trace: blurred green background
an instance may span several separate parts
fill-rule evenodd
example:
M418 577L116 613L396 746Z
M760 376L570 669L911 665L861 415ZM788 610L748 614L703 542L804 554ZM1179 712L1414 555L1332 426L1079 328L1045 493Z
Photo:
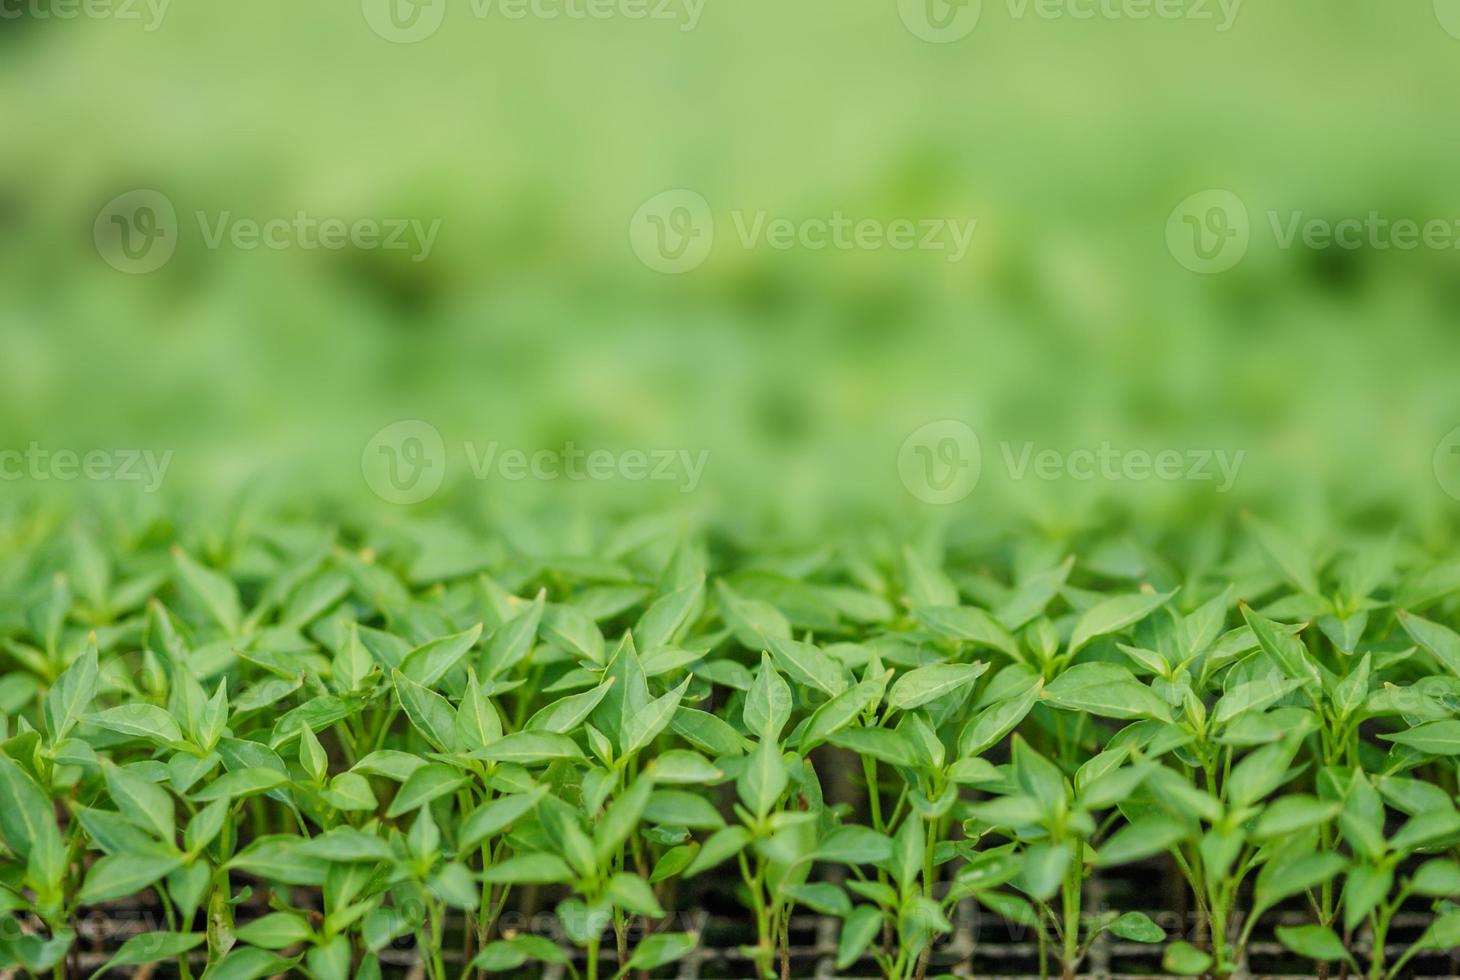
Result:
M1412 527L1444 543L1460 509L1433 470L1437 445L1459 423L1460 249L1279 248L1266 214L1460 219L1454 102L1460 78L1460 20L1450 2L1246 1L1228 31L1200 18L1044 17L1015 0L987 0L967 37L931 44L909 29L895 0L707 0L697 19L475 16L470 0L446 0L440 28L416 43L394 43L373 29L359 0L171 3L158 24L113 15L64 18L60 0L0 0L0 447L172 449L164 494L206 495L264 478L286 499L360 499L388 513L428 514L452 501L577 494L614 506L686 505L718 516L768 512L791 527L864 508L993 519L1017 511L1054 524L1111 507L1137 521L1248 507ZM667 483L475 480L455 455L465 441L507 447L708 450L704 479L690 495ZM770 218L977 219L976 237L962 262L924 251L744 248L731 215L764 211ZM1245 451L1231 494L1203 482L1010 479L998 447L1093 448ZM440 220L430 257L368 248L208 249L195 219L291 217L300 210L318 218ZM446 491L414 505L375 500L360 464L373 433L400 419L428 420L448 448ZM630 246L630 221L646 200L679 187L702 195L716 218L714 247L702 265L677 276L646 268ZM983 446L982 480L964 500L937 509L899 480L899 447L927 421L964 420ZM1230 190L1251 212L1251 246L1234 269L1206 276L1186 269L1167 248L1167 217L1192 193ZM162 192L179 213L175 256L148 275L122 273L103 260L93 225L111 199L140 187ZM28 479L0 484L16 500Z

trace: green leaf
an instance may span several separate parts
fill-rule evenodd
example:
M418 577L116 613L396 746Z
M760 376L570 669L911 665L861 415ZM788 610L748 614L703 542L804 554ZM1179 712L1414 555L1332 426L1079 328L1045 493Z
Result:
M1296 679L1265 678L1235 685L1218 700L1211 713L1212 724L1221 726L1245 714L1260 712L1280 700L1302 683Z
M1101 867L1117 866L1146 858L1164 852L1186 838L1188 832L1185 824L1175 818L1155 814L1136 818L1113 834L1098 849L1095 864Z
M203 980L257 980L261 978L287 974L299 961L300 957L287 958L263 949L252 947L243 947L234 950L204 974Z
M829 697L835 697L848 687L842 665L812 644L782 638L768 637L769 649L779 667L795 682L817 690Z
M690 682L690 678L686 677L679 686L662 696L650 702L640 710L624 716L620 739L622 756L629 756L647 747L669 724Z
M900 731L881 728L848 728L834 733L828 740L833 744L858 754L872 757L896 766L914 768L918 767L918 757L912 742Z
M739 853L749 842L751 838L749 832L742 826L727 826L713 833L706 841L694 859L684 871L684 877L688 879L713 868Z
M229 772L190 795L195 801L232 800L265 793L288 783L288 779L282 774L272 769L258 768L245 768Z
M745 753L746 740L729 724L713 714L681 705L670 722L674 731L695 747L714 756L739 756Z
M425 687L433 687L459 662L481 637L483 625L477 624L470 629L456 634L440 637L414 649L403 660L399 669L411 680Z
M231 580L223 574L198 564L177 545L172 549L176 570L176 580L182 592L208 615L230 636L238 635L242 617L241 606L237 589Z
M298 849L300 853L310 857L337 863L377 862L392 860L394 854L387 842L372 833L346 826L338 826L303 842Z
M747 729L754 734L762 738L778 739L790 715L792 698L789 686L780 676L767 653L763 652L760 667L745 701L743 719Z
M517 664L527 658L538 634L545 609L545 598L541 594L533 601L525 604L518 602L517 613L500 624L485 641L481 663L483 676L489 680L507 673Z
M836 967L840 970L845 970L858 960L881 931L883 923L882 913L874 905L857 905L843 923L838 941Z
M887 696L887 703L890 709L911 710L967 688L988 669L988 663L977 662L967 664L958 663L932 664L914 669L902 675L892 686Z
M637 875L624 872L616 873L609 881L605 893L616 906L630 912L654 918L662 917L664 912L654 895L652 888L645 880Z
M116 707L88 716L86 720L93 725L112 731L147 739L167 745L183 742L183 735L177 722L162 708L147 703L135 703Z
M785 886L781 892L784 897L794 902L805 906L821 914L844 918L852 913L851 903L844 891L835 885L827 882L818 882L807 884Z
M427 886L430 892L451 908L464 911L474 911L480 903L480 887L469 869L461 863L449 862L438 869L427 881Z
M92 641L52 685L46 696L44 711L46 724L53 744L65 738L94 702L98 675L98 656L96 646Z
M490 943L476 956L471 965L490 974L512 970L530 960L561 965L569 962L567 955L555 943L544 937L524 933L507 940L500 940Z
M1273 567L1301 591L1310 594L1318 594L1319 588L1310 557L1298 542L1283 530L1247 514L1246 522L1264 556Z
M1174 595L1174 591L1166 593L1139 593L1114 597L1099 602L1080 616L1073 629L1068 648L1069 654L1074 654L1095 638L1118 632L1138 623L1167 602Z
M466 818L460 829L460 853L464 856L483 840L499 833L533 810L547 792L547 785L540 785L527 793L502 797L482 805Z
M1434 897L1448 897L1460 894L1460 864L1446 859L1433 859L1420 866L1411 879L1411 884L1415 892L1422 895Z
M85 904L95 904L135 895L180 866L183 862L180 856L116 854L104 856L95 863L88 872L80 893L80 901Z
M1244 603L1240 608L1248 624L1262 649L1273 662L1287 677L1298 680L1311 697L1317 698L1321 696L1323 688L1322 677L1315 662L1305 646L1292 629L1283 626L1258 614Z
M1460 720L1444 720L1424 723L1401 733L1389 734L1379 734L1379 738L1412 748L1424 754L1449 756L1460 754Z
M1460 911L1450 911L1433 920L1412 948L1416 951L1425 950L1449 950L1460 946Z
M1052 843L1048 842L1038 842L1026 846L1021 856L1023 890L1032 897L1043 901L1053 895L1060 887L1073 856L1072 846L1067 842Z
M142 965L174 958L202 944L206 939L206 935L201 933L147 932L129 938L101 968L98 972L102 975L118 967Z
M692 933L655 933L643 939L635 949L627 964L630 969L651 970L680 959L694 951L698 944L698 938Z
M588 615L574 607L554 604L547 606L542 615L539 633L545 641L551 642L583 660L600 665L605 662L605 644L603 636L598 627Z
M610 675L602 683L584 692L562 698L540 709L528 721L524 728L566 734L576 730L586 721L618 680Z
M653 788L653 779L641 776L616 800L607 808L602 817L593 828L594 847L595 855L600 865L607 867L636 828L648 805ZM694 797L702 803L702 798Z
M455 713L444 697L413 681L397 669L392 671L392 678L398 701L414 727L439 751L450 751L455 745Z
M1397 615L1400 623L1411 638L1454 676L1460 677L1460 635L1447 627L1401 610Z
M1263 746L1250 753L1233 767L1223 787L1228 802L1237 806L1248 806L1261 800L1298 774L1290 768L1301 742L1293 736L1282 741Z
M648 799L643 814L644 820L661 825L681 826L692 829L715 829L724 826L725 820L705 796L682 790L657 790Z
M1212 958L1209 954L1198 949L1185 941L1177 941L1168 945L1163 955L1162 964L1164 970L1177 975L1190 976L1205 973L1212 965Z
M264 949L276 950L309 940L313 935L313 931L303 916L286 912L272 912L235 929L235 935L242 941Z
M172 798L165 790L135 774L130 770L108 763L103 768L109 795L124 818L147 830L161 840L172 843L175 831L174 806Z
M571 882L575 876L563 859L552 853L529 853L510 858L488 867L481 875L483 881L498 884L550 884Z
M1356 963L1345 947L1342 941L1331 929L1318 925L1284 926L1280 925L1275 928L1277 936L1284 946L1305 957L1319 961L1345 961L1356 968Z
M913 615L922 624L937 634L971 644L997 650L1016 662L1022 658L1017 643L1004 626L985 610L966 606L921 606L913 609Z
M1042 698L1046 703L1065 710L1082 711L1099 716L1121 719L1148 718L1170 722L1170 707L1147 686L1143 684L1126 668L1109 663L1085 663L1072 666L1043 689Z
M1283 836L1321 824L1335 818L1343 807L1338 801L1323 801L1307 794L1296 794L1275 800L1263 810L1253 830L1253 839L1265 840Z
M885 835L863 826L855 825L843 825L832 830L816 847L812 855L813 860L844 864L879 864L890 859L892 855L892 840Z
M970 720L959 735L958 749L960 757L966 758L979 755L996 745L1026 717L1043 690L1043 679L1039 678L1022 693L987 706Z
M907 894L922 872L925 853L926 838L923 821L915 815L908 815L902 822L892 839L892 852L889 858L883 865L891 874L903 894Z
M1255 886L1254 914L1259 914L1286 898L1315 887L1329 880L1342 870L1349 863L1342 855L1332 852L1317 853L1280 854L1262 867Z
M729 585L721 580L716 582L716 593L720 608L721 618L734 633L738 642L748 650L765 650L771 637L790 639L791 628L784 615L774 606L764 600L743 598L733 591Z
M447 795L466 783L466 776L456 769L445 764L433 763L418 768L410 776L395 797L387 813L387 817L392 819L413 811L442 796Z
M1145 914L1140 912L1126 912L1107 927L1110 932L1117 936L1131 941L1145 943L1158 943L1166 940L1166 932Z
M707 785L716 783L723 779L725 774L702 755L697 752L681 749L669 749L656 756L650 763L646 771L659 784Z
M51 802L43 791L15 761L0 755L0 815L0 834L11 851L41 870L41 878L51 885L59 885L64 872L64 851Z
M646 610L634 627L633 632L637 641L646 652L670 645L683 632L695 610L699 608L704 598L705 580L703 575L698 575L691 583L657 598Z
M474 757L501 763L515 763L521 765L543 764L557 760L576 760L584 758L582 751L569 736L547 732L525 731L506 735L486 748L475 750L470 754Z
M747 760L744 768L736 783L737 793L742 803L758 817L765 817L786 788L788 778L779 747L773 738L765 738L757 744Z

